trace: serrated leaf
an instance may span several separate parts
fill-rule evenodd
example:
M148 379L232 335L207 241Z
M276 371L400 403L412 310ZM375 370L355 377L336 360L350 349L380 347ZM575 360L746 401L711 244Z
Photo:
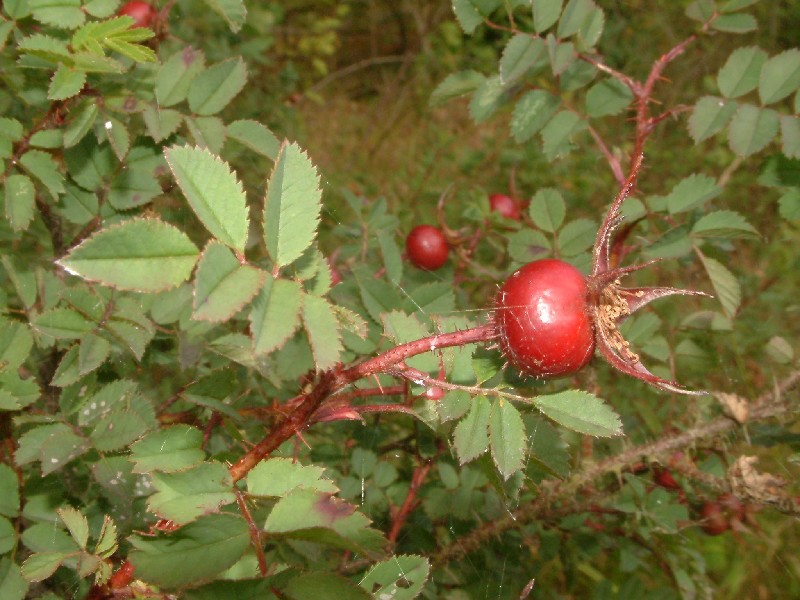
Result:
M76 343L65 352L49 384L50 386L59 387L66 387L78 381L81 377L78 368L78 358L79 348Z
M472 118L477 124L485 121L495 112L502 102L506 89L499 75L485 79L474 93L469 105L469 111Z
M203 117L187 117L183 118L195 146L206 149L215 154L219 154L224 146L226 131L224 123L220 118L215 116Z
M259 269L245 264L241 264L229 249L221 243L211 241L201 256L195 273L193 311L192 318L201 320L226 321L253 299L263 284L265 273Z
M738 156L747 157L765 148L778 134L779 126L778 114L774 110L761 108L748 104L744 104L739 106L734 116L729 129L729 146Z
M123 162L130 149L130 135L124 123L114 117L107 117L103 125L109 143L118 159Z
M756 30L758 28L758 24L756 20L752 15L739 13L740 14L731 14L721 15L712 21L711 26L714 30L732 33L744 33Z
M475 396L468 414L455 426L453 442L461 464L468 462L485 452L489 444L488 428L492 407L485 396Z
M598 437L610 437L622 434L622 425L619 415L602 400L591 393L575 390L567 391L533 398L533 405L541 411L544 415L567 428L577 432Z
M88 542L89 530L89 525L85 516L79 511L71 507L65 507L56 509L57 514L61 520L66 526L71 536L80 549L85 549Z
M22 52L49 62L56 63L66 62L71 64L71 55L68 46L64 41L42 34L36 34L23 38L18 45L18 49Z
M323 371L333 366L339 361L342 350L341 336L337 319L329 302L323 298L311 295L306 295L303 301L302 311L304 327L310 343L314 357L315 364L318 371Z
M568 446L561 437L558 430L551 423L541 416L525 415L526 428L529 433L529 465L531 460L538 462L548 471L560 477L566 477L570 470L570 454L567 450Z
M515 105L510 124L511 132L517 142L522 143L526 141L547 124L550 119L556 112L560 103L559 98L543 90L533 90L525 93Z
M132 536L129 540L133 548L128 557L134 566L137 578L168 588L183 587L210 578L226 569L238 561L250 544L249 528L245 520L233 515L224 514L207 516L185 526L174 532L155 538Z
M35 188L29 177L19 174L12 174L7 177L4 183L3 194L6 218L14 231L23 231L27 229L34 217L35 199Z
M715 180L709 176L698 174L693 174L683 179L675 185L665 199L667 208L671 214L676 214L697 208L717 196L722 192L721 188L717 187Z
M348 549L358 552L367 552L381 548L385 542L383 536L375 530L369 528L370 520L353 505L326 493L297 487L279 500L267 518L263 530L270 535L280 535L297 539L304 539L336 547Z
M547 49L553 75L559 76L565 73L569 67L573 65L577 59L575 45L571 42L559 42L553 34L548 34L547 39Z
M103 364L110 354L111 346L109 341L93 333L89 333L82 337L79 347L78 356L78 372L82 376L96 369Z
M715 97L706 96L700 99L694 107L688 122L688 130L696 144L710 138L726 126L732 118L738 106L735 101L728 101Z
M267 276L261 292L253 303L249 318L251 325L251 333L253 340L253 349L256 355L261 355L270 352L285 342L295 331L299 324L302 294L300 284L294 281L282 279L277 279Z
M592 16L592 12L596 7L592 0L569 0L564 8L560 18L557 30L557 36L561 39L567 38L577 33L588 18Z
M536 32L541 33L549 28L558 21L562 8L563 0L532 0L532 5L534 24Z
M760 74L759 87L759 96L763 104L771 104L779 101L788 96L800 87L800 50L793 48L771 58L764 64Z
M28 270L21 265L18 259L13 258L6 253L0 256L0 261L5 269L17 295L22 302L26 309L32 308L37 298L38 293L36 277L34 273Z
M597 225L594 221L587 219L577 219L566 223L559 231L557 238L557 247L561 256L570 257L575 256L587 250L592 246L597 229Z
M71 553L61 552L42 552L32 554L22 565L21 572L23 577L30 582L37 582L49 578L65 560L70 557Z
M103 523L101 529L94 551L98 555L104 558L110 557L118 548L117 535L117 528L112 518L107 515L104 515Z
M785 193L779 200L779 213L784 220L791 221L800 220L800 189L796 188L792 188Z
M160 142L166 139L176 131L183 121L183 116L180 112L170 109L162 109L152 106L148 106L142 113L142 115L148 134L156 142Z
M553 232L557 231L563 222L566 211L566 207L563 198L558 190L551 188L544 188L536 192L529 205L529 214L534 223L538 228L548 232Z
M59 339L78 339L92 330L96 326L77 311L65 308L55 308L44 312L37 316L31 323L36 330L45 335Z
M519 411L507 400L498 397L492 406L489 422L489 433L493 460L504 480L508 480L513 474L522 468L524 455L527 445L527 439L523 422Z
M19 482L15 471L9 466L4 463L0 465L0 489L4 490L0 498L0 515L13 518L18 516L20 507Z
M55 72L50 82L47 97L51 100L63 100L74 96L78 94L84 86L86 81L86 71L71 68L61 63Z
M93 125L99 112L99 108L96 102L86 102L81 109L74 112L73 117L68 124L64 132L64 148L71 148L80 142Z
M192 208L209 232L222 242L243 253L247 238L249 224L248 211L245 194L241 184L228 164L206 150L199 148L172 146L163 152L177 182Z
M403 263L399 247L392 233L387 232L386 234L377 235L383 258L387 279L394 284L398 284L402 278L403 272Z
M20 165L31 175L45 186L53 199L57 200L59 195L64 192L64 176L59 172L56 164L51 155L45 152L37 150L29 150L19 160Z
M130 460L134 462L133 473L147 473L158 470L168 472L172 471L185 470L198 464L204 460L205 454L201 447L203 442L203 432L197 428L182 424L168 427L152 432L130 446Z
M254 151L275 161L280 149L280 142L271 130L259 122L252 120L237 120L227 125L227 136Z
M470 0L452 0L452 6L457 21L466 34L471 35L479 25L483 23L483 18L476 8Z
M294 262L315 239L321 211L321 191L319 185L319 174L309 158L296 143L283 142L268 183L263 220L265 241L267 249L276 266L282 267Z
M148 431L149 427L138 413L132 410L115 410L101 418L90 435L91 442L99 452L110 452L122 449L136 440Z
M40 395L39 387L34 379L21 379L16 372L11 371L0 374L0 410L19 410L28 406L37 400Z
M235 502L236 498L233 489L233 484L229 471L221 462L207 462L185 470L169 473L158 471L151 473L152 483L157 492L148 498L148 509L159 517L171 520L177 524L185 524L195 520L200 516L219 511L222 506Z
M758 237L758 232L742 215L737 212L728 210L720 210L708 213L699 219L694 225L691 231L692 235L705 238L714 238L719 237L731 239L736 238Z
M580 48L591 49L596 45L602 34L605 23L605 13L598 7L594 4L587 16L582 23L578 35L578 45Z
M85 439L68 428L66 430L56 429L42 441L39 451L42 475L45 476L60 469L68 463L86 452L89 447Z
M538 230L525 228L511 234L508 239L508 250L509 254L514 261L524 264L551 253L551 242L545 234Z
M430 564L427 558L414 555L397 555L374 565L359 582L360 586L369 592L373 598L385 598L395 600L412 600L420 594L430 572Z
M768 58L767 53L757 47L737 48L729 57L717 76L717 83L723 96L727 98L737 98L755 89L758 85L761 71Z
M700 258L708 274L715 292L716 297L718 298L725 314L731 318L735 315L741 302L741 287L736 277L723 265L715 259L708 257L701 253Z
M198 250L185 234L171 225L156 219L135 218L108 227L96 233L73 249L57 263L71 273L82 278L120 289L149 292L161 291L178 285L189 277L197 259Z
M605 79L592 86L588 91L586 97L586 108L587 114L591 117L599 117L619 114L627 107L628 107L633 99L633 95L629 87L616 79Z
M28 0L28 5L33 15L34 19L44 24L64 29L73 29L78 27L85 22L85 15L81 8L81 0Z
M204 0L206 4L212 8L215 12L224 18L233 33L238 33L245 22L247 14L246 8L242 0Z
M786 157L795 159L800 158L800 118L794 115L782 115L780 118L780 124L782 143L782 147L783 153Z
M568 154L574 146L572 138L575 134L586 129L587 125L576 113L567 110L557 113L547 124L543 129L541 133L542 139L542 148L546 158L550 161Z
M107 47L111 50L116 52L138 63L151 62L157 62L158 58L155 52L149 47L117 38L111 38L105 41ZM142 30L142 28L138 28L133 31Z
M438 106L458 97L464 96L475 91L482 84L486 77L477 71L471 70L466 70L453 73L449 75L435 88L430 97L429 104L432 107Z
M724 13L729 12L737 11L755 4L760 0L729 0L723 4L719 8L720 12Z
M543 39L526 34L516 34L509 41L503 51L499 65L500 76L503 84L508 84L513 82L526 74L530 69L534 67L545 54L545 45Z
M697 21L704 22L708 21L716 12L716 5L714 0L696 0L686 7L685 13L689 18Z
M159 107L163 108L173 106L186 99L191 85L196 76L205 69L205 56L201 50L196 50L189 45L170 57L158 70L155 83L155 91Z
M188 94L189 109L194 113L201 116L214 115L226 107L229 103L243 88L247 80L247 71L244 61L239 56L216 64L198 73L191 83Z
M20 567L6 557L3 557L0 561L0 596L7 600L25 600L29 587L28 582L23 578Z
M296 488L300 487L335 494L339 489L332 480L323 477L325 468L314 465L304 466L289 458L280 458L276 457L263 460L248 473L246 481L249 494L258 496L283 497Z

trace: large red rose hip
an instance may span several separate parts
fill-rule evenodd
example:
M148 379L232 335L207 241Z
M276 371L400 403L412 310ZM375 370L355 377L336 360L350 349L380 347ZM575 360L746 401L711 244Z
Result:
M592 358L595 345L594 332L588 302L587 280L579 270L569 264L557 259L545 259L528 263L510 276L499 290L494 317L502 351L512 365L525 374L537 376L551 376L567 374L579 370Z
M447 260L449 252L447 240L441 230L429 225L420 225L413 228L406 238L406 249L408 257L415 266L428 270L436 270L443 266Z

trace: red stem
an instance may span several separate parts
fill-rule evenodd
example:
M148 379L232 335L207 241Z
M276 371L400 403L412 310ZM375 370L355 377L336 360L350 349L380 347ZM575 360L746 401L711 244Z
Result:
M389 542L393 544L396 542L398 536L408 517L418 504L417 496L432 466L432 462L427 462L416 467L412 476L409 489L402 505L395 515L392 524L388 537Z

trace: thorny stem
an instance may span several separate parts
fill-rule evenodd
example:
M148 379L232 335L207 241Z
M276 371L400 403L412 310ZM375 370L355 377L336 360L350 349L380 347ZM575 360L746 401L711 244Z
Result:
M433 461L427 461L416 467L412 475L409 488L403 503L395 515L387 538L393 545L397 540L398 536L408 517L413 511L419 503L417 496L430 470L433 465Z
M234 482L246 476L249 471L287 440L305 428L313 414L331 395L358 380L374 374L387 372L407 358L440 348L490 341L496 337L494 324L488 324L473 328L449 333L438 334L399 345L370 359L346 369L336 368L321 373L311 391L307 393L291 412L272 428L268 434L236 463L230 467L229 471Z
M488 523L457 539L432 556L432 563L442 565L461 558L480 548L483 544L508 530L535 521L581 512L602 498L603 492L590 489L590 484L602 477L631 469L644 458L665 460L676 451L684 449L701 440L718 437L739 427L738 423L728 417L723 416L689 429L682 433L665 437L650 443L635 447L593 465L564 480L543 483L536 498L508 515ZM764 394L751 404L749 421L763 420L784 415L793 409L784 396L796 388L800 382L800 371L794 371L776 386L775 390Z

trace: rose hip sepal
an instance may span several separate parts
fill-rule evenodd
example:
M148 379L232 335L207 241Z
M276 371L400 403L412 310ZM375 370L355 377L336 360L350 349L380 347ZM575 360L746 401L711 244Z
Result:
M619 281L625 276L658 261L624 267L612 267L609 254L615 231L621 223L620 208L634 186L641 163L640 156L632 167L630 176L613 202L599 231L594 245L591 275L585 277L565 262L555 259L535 261L524 266L512 275L500 289L496 301L494 320L502 351L510 363L526 374L537 376L562 375L577 371L589 361L595 346L611 367L666 391L695 395L706 393L687 390L675 382L658 377L646 369L619 331L618 325L640 308L657 299L672 295L708 295L702 292L666 287L646 287L622 288Z

